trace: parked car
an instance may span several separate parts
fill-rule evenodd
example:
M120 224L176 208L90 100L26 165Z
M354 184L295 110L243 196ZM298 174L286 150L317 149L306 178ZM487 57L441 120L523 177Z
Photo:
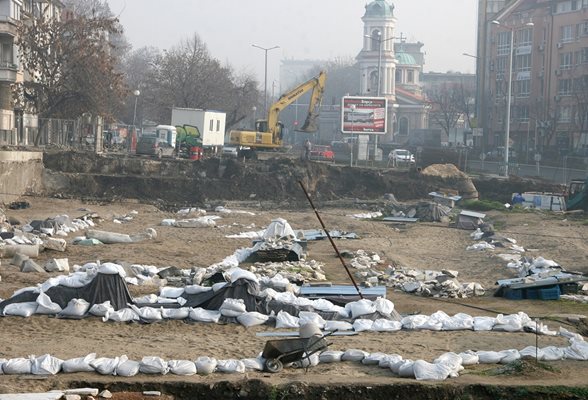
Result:
M409 151L405 149L394 149L389 154L389 161L394 165L410 165L415 164L415 159L413 154Z
M159 158L166 156L170 157L174 155L175 149L173 146L169 145L166 141L155 136L147 135L143 135L138 139L136 150L136 154L145 155L150 155Z
M335 155L331 147L327 145L312 145L310 152L310 159L313 160L330 161L334 161Z

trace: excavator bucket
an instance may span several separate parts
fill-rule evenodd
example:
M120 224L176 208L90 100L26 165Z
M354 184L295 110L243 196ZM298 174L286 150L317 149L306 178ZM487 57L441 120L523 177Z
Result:
M317 123L318 113L309 113L304 123L300 129L298 131L312 133L317 131L318 129Z

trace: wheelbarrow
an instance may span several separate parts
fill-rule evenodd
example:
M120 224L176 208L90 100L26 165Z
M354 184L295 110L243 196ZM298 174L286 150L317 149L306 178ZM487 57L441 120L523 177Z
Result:
M272 373L280 372L283 368L283 365L309 358L313 354L328 348L332 343L328 343L326 338L336 332L334 331L326 335L322 336L315 335L308 338L299 338L276 340L270 340L266 342L263 351L262 356L265 360L265 370Z

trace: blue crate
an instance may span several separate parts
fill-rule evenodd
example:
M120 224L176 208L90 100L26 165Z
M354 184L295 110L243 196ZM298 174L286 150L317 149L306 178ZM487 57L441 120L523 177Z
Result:
M527 299L531 299L536 300L540 298L539 296L539 292L540 288L536 288L531 288L525 289L524 298Z
M521 300L524 298L524 294L523 289L513 289L506 287L503 291L503 297L512 300Z
M540 288L539 291L539 299L544 300L559 300L560 298L560 288L558 285L554 285L556 286Z

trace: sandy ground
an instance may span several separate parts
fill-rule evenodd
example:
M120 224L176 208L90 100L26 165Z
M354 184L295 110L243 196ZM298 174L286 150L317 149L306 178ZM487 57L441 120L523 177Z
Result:
M395 226L381 222L355 220L346 215L366 210L336 209L321 209L321 214L328 228L357 232L361 239L336 242L340 250L366 250L376 252L387 262L422 269L440 270L446 268L460 271L459 281L476 281L488 288L488 294L481 298L442 301L417 297L388 290L388 296L401 314L422 313L429 314L441 309L449 314L463 312L473 315L491 315L521 311L540 318L553 329L563 326L572 331L575 327L565 324L562 314L588 314L588 306L561 301L513 301L491 297L496 279L515 276L493 252L469 252L464 249L473 243L467 231L454 229L440 223L422 223L404 226ZM154 355L169 359L193 359L205 354L219 359L256 357L267 339L255 336L258 332L275 330L266 326L247 329L238 325L193 324L171 321L149 325L105 323L96 318L74 321L35 316L27 319L12 317L0 319L0 359L49 353L63 359L82 356L92 352L111 357L126 354L129 358L139 360L144 356ZM311 209L288 211L249 209L257 215L233 214L225 215L216 228L185 229L158 226L162 219L176 217L173 213L132 202L101 204L38 198L28 200L33 207L23 210L7 210L6 214L24 222L66 214L75 218L90 210L103 217L97 229L133 234L151 226L158 231L158 238L151 242L129 245L108 245L93 247L69 246L66 253L46 252L39 257L40 264L50 258L68 257L70 265L94 261L122 261L160 266L204 267L221 260L239 248L250 246L250 239L225 239L225 235L264 228L273 218L286 218L294 229L311 229L321 227ZM361 333L355 336L333 338L332 350L360 349L372 352L398 353L405 358L432 360L446 351L521 349L535 344L536 336L527 333L402 331L395 333ZM529 255L554 259L567 269L588 272L588 225L582 220L573 220L561 215L530 213L490 213L500 232L516 239L520 245L530 249ZM302 370L288 370L276 375L250 372L247 376L277 383L300 380L316 383L367 382L387 384L399 381L390 371L352 363L320 364L307 374ZM468 367L459 378L447 382L454 384L484 383L585 385L588 362L553 362L556 372L530 376L492 377L480 372L496 366ZM0 376L0 393L64 387L72 380L90 379L88 374L61 375L39 380ZM45 281L50 275L21 273L4 258L0 267L0 298L8 298L15 290ZM348 283L346 275L327 240L309 243L309 258L324 262L328 280L339 283ZM139 375L129 381L155 381L178 380L204 382L244 377L216 374L206 377L147 377ZM566 346L568 341L558 337L539 336L539 346ZM139 211L132 222L122 224L113 223L113 217L127 214L131 210ZM130 287L133 293L156 293L158 288ZM91 376L95 380L112 380L121 378Z

